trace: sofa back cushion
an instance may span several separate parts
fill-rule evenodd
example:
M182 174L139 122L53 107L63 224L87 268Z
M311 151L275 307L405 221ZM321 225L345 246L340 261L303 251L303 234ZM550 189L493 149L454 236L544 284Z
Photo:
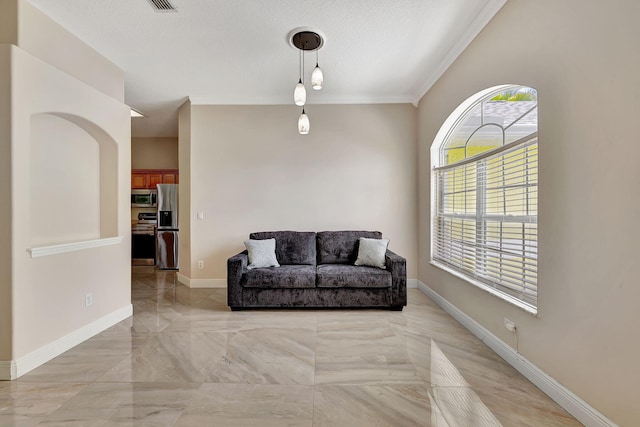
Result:
M325 231L317 233L317 242L318 264L353 264L357 258L359 240L361 237L381 239L383 233L376 231Z
M276 241L276 258L281 265L316 265L316 232L280 231L273 231L271 232L256 232L250 234L250 239L261 240L274 238Z

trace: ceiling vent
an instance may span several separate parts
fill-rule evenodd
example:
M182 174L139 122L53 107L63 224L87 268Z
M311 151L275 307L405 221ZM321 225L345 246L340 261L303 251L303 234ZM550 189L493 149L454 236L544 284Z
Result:
M169 0L148 0L156 12L177 12L177 10Z

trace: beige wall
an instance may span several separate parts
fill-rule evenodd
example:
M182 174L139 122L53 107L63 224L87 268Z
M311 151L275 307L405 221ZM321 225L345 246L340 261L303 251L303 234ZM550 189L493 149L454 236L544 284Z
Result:
M130 230L128 197L130 190L130 124L129 109L110 88L123 87L123 73L111 64L103 67L105 59L20 0L18 45L0 45L0 132L2 136L0 144L0 237L5 243L0 250L0 376L6 378L9 364L17 365L18 372L56 352L56 344L83 329L82 335L106 326L104 317L131 309L130 290ZM27 251L35 246L117 236L124 237L120 244L34 258ZM94 75L102 81L93 88L77 74L92 74L93 66L105 72ZM94 218L87 223L73 224L79 206ZM67 190L86 184L79 199L65 199ZM74 178L88 183L67 182L61 171L72 172ZM94 305L85 309L84 299L86 293L93 293ZM61 226L54 232L45 227ZM67 67L76 70L71 74L65 72ZM58 204L55 197L69 202ZM44 186L51 193L44 196ZM54 211L46 209L56 203Z
M637 339L640 264L638 245L640 230L638 193L640 146L637 140L636 117L640 107L640 92L637 18L640 14L640 3L634 0L607 2L596 0L536 1L510 0L453 65L421 100L419 108L419 279L503 340L515 347L516 340L502 325L505 315L517 323L519 351L522 355L612 420L622 426L638 425L640 409L637 404L637 380L640 376L640 344ZM539 97L539 148L540 152L539 225L539 314L535 317L429 264L430 217L430 146L443 121L463 100L482 89L504 83L521 84L537 88Z
M179 164L178 159L178 137L150 137L146 138L138 137L134 137L131 141L131 163L132 169L178 169ZM136 120L144 120L142 119L133 119Z
M17 44L18 28L16 19L18 6L18 0L2 0L0 3L0 44Z
M12 65L15 72L12 81L12 89L15 97L12 110L13 140L12 148L13 216L13 359L18 359L110 313L130 305L130 238L129 207L126 203L130 189L130 132L128 107L32 56L19 48L13 47ZM42 182L50 176L47 168L32 170L32 146L41 143L30 138L32 118L43 113L53 113L71 118L75 126L82 126L91 136L75 134L77 143L95 145L112 142L118 145L118 158L108 167L114 171L112 178L116 191L110 198L109 209L101 211L100 220L110 230L108 224L116 223L115 231L107 235L96 235L92 238L124 236L122 244L33 259L26 250L42 243L38 234L46 220L47 209L34 201L30 189L30 181ZM67 151L64 157L53 158L59 168L72 169L74 164L85 162L84 151L75 152ZM48 127L51 142L74 135L67 130L70 123L63 127L57 125ZM79 236L77 230L66 229L66 234L55 236L64 242L84 240L87 236ZM96 212L101 209L100 199L92 197L79 202L87 205L87 212ZM74 217L78 205L66 205L57 215ZM84 295L90 292L94 295L94 306L84 308ZM62 197L66 189L52 186L49 191ZM85 126L83 120L94 127Z
M0 242L4 242L0 246L0 361L6 361L11 360L12 344L11 338L12 322L11 279L12 275L11 264L11 250L12 246L11 223L12 216L11 187L11 91L10 83L11 71L11 45L0 45Z
M244 249L243 242L251 231L270 230L289 230L312 231L352 229L379 230L390 240L390 248L407 258L408 278L417 278L416 218L417 166L415 155L417 137L416 109L409 104L383 105L314 105L306 109L312 122L310 135L298 135L297 130L298 107L292 106L214 106L192 105L191 111L190 190L190 259L181 258L181 268L189 261L192 278L226 280L226 258ZM197 260L205 260L205 269L197 269ZM205 219L201 221L195 219L198 211L204 212ZM181 180L184 172L181 162Z
M111 62L77 38L25 0L18 0L18 44L21 48L70 75L119 101L124 103L124 72Z
M192 210L191 207L191 103L187 100L179 109L179 118L178 122L179 134L179 169L181 172L180 176L179 195L179 227L180 231L179 236L179 261L180 273L186 277L191 277L191 221Z
M30 172L29 177L31 206L41 210L47 214L31 215L31 246L36 246L100 238L100 152L98 142L84 130L67 120L51 114L36 114L31 117L30 136ZM79 161L69 162L73 157ZM69 209L70 205L77 208Z

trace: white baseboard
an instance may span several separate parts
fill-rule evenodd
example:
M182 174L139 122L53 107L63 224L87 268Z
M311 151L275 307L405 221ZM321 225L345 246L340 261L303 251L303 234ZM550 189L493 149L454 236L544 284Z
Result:
M227 283L226 279L192 279L180 273L177 273L177 278L179 282L191 288L227 288Z
M407 288L418 288L418 279L407 279Z
M27 373L61 354L88 339L129 317L133 315L133 306L129 304L75 331L16 360L6 361L0 361L0 380L13 380Z
M17 371L16 362L13 360L9 361L0 361L0 380L12 380L17 378Z
M418 280L417 287L430 298L506 361L579 421L587 426L618 427L614 423L543 371L489 331L430 288Z

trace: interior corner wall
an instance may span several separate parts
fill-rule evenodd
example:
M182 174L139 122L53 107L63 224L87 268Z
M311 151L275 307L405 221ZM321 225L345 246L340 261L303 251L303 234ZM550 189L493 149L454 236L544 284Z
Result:
M313 231L334 230L380 230L390 241L390 249L406 257L408 278L417 278L416 216L417 164L415 156L417 140L416 108L408 104L381 104L377 105L313 105L306 108L311 121L311 132L305 136L297 133L298 106L219 106L191 105L190 194L191 241L189 265L185 266L186 259L181 256L181 268L191 268L191 279L210 279L226 282L226 259L244 249L243 242L252 231L283 230ZM197 269L197 260L204 260L205 269ZM204 220L195 220L197 212L204 212ZM181 175L184 160L181 150Z
M12 216L11 186L12 182L11 175L11 99L11 45L0 44L0 242L4 242L0 246L0 361L11 361L12 347L12 295L11 282L12 272L11 259L12 236L11 232Z
M16 46L12 46L12 143L12 256L13 338L12 360L18 361L18 373L23 360L53 344L65 337L91 325L109 326L103 320L114 313L130 311L130 223L128 197L130 190L130 111L127 106L78 80ZM122 237L122 243L41 257L31 257L28 249L33 248L34 218L46 221L47 209L31 197L31 181L34 177L40 180L47 179L48 168L33 169L31 146L33 142L32 118L43 113L51 114L67 121L68 125L62 128L57 124L47 122L51 143L81 133L68 133L67 128L72 125L81 127L85 135L78 141L84 143L113 144L114 149L105 150L118 156L109 161L110 183L104 189L109 200L103 200L101 187L101 198L84 199L78 203L98 204L108 202L109 211L101 211L101 221L113 222L114 226L107 227L113 234L99 237ZM58 169L87 160L82 154L67 151L64 156L50 156ZM59 237L63 242L84 240L73 233ZM84 298L87 293L93 293L93 306L85 307ZM69 211L76 210L79 206L68 206Z
M191 108L191 102L188 100L179 107L178 118L178 142L179 156L178 154L180 176L179 181L179 240L179 259L180 275L187 278L191 278L191 220L193 213L191 207Z
M131 143L131 165L132 169L179 169L178 152L178 137L133 137Z
M17 45L26 51L109 96L124 103L124 72L114 64L50 18L26 0L9 0L18 2L18 41Z
M130 285L130 226L128 196L130 191L130 109L124 103L124 73L109 61L23 0L7 0L0 4L0 44L0 239L5 243L0 248L0 379L13 379L117 321L131 314ZM32 195L31 180L46 182L50 168L42 167L43 161L32 162L31 144L47 144L46 138L38 137L35 130L64 142L99 144L99 155L93 147L93 157L99 157L99 197L83 197L79 204L90 204L100 216L100 229L93 223L89 226L91 237L110 238L107 245L53 255L33 257L29 254L39 239L34 240L32 219L46 221L47 210ZM60 169L87 161L72 150L64 155L52 156L51 160ZM86 236L74 232L46 239L48 245L52 239L80 243ZM85 307L84 298L87 293L93 293L93 306ZM70 168L77 172L86 170Z
M594 0L539 1L511 0L502 9L419 102L419 280L518 351L523 356L620 426L638 425L640 408L637 404L637 380L640 376L640 343L637 339L640 264L638 256L640 204L638 196L640 145L637 140L637 114L640 109L640 51L637 46L640 5L636 0L622 0L611 3ZM538 90L539 122L539 214L538 315L534 317L430 264L430 145L443 122L463 100L485 88L507 83L528 85ZM502 326L504 316L517 323L517 339Z
M18 11L18 0L2 0L0 3L0 44L17 44L18 32L17 19L16 19Z

